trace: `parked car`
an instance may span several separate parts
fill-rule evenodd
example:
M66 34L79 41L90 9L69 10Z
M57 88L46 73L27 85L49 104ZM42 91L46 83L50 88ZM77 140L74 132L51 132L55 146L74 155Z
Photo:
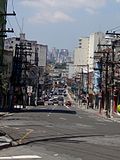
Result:
M53 100L54 99L49 99L47 103L49 104L47 105L54 105Z
M58 98L53 98L53 102L54 104L58 104Z
M63 96L59 96L58 99L58 105L62 105L63 107L64 103L64 97Z
M37 100L37 105L44 105L44 99L40 98Z

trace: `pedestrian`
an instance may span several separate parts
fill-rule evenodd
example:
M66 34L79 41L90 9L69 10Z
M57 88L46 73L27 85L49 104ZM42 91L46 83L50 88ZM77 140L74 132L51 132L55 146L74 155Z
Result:
M87 103L87 110L89 107L89 94L86 95Z
M95 109L98 109L99 107L99 98L98 94L95 94Z

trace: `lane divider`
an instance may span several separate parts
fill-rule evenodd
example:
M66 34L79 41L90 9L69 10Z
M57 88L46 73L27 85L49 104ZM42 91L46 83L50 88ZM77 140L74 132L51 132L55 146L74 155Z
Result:
M17 142L18 144L22 144L22 141L30 135L34 130L32 129L26 129L27 131L28 132L24 134Z

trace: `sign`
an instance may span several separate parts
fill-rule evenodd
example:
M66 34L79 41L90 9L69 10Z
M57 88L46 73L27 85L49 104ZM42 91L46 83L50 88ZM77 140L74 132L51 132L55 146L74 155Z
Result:
M28 94L29 98L31 95L31 93L29 91Z
M32 93L33 87L31 86L27 86L27 93Z

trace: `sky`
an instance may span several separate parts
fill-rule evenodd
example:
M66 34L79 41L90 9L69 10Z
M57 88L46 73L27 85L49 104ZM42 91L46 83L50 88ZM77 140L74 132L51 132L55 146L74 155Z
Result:
M55 47L59 49L68 49L71 53L75 47L78 47L78 41L80 37L89 37L90 34L94 32L101 32L105 33L108 30L110 30L115 27L120 25L120 0L8 0L8 12L12 12L14 10L16 13L16 17L7 17L7 27L12 27L14 30L14 34L8 34L8 37L15 36L19 36L19 33L22 32L26 34L26 39L33 40L37 40L39 43L48 45L49 49Z

